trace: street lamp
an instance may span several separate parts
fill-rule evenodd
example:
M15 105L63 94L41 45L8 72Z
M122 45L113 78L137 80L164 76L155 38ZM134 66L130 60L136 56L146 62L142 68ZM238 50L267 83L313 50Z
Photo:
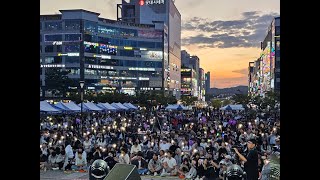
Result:
M85 83L84 81L80 81L79 84L80 82L80 88L81 102L81 112L80 116L81 122L81 129L82 131L81 131L83 135L83 88Z

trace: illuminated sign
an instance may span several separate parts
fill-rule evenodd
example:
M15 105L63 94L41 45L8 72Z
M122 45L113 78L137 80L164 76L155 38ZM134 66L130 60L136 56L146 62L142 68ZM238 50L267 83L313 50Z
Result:
M99 46L99 44L97 43L95 43L84 41L84 45L88 45Z
M147 5L160 4L165 4L164 1L165 0L146 0L145 3ZM140 2L141 2L141 1L140 0ZM140 3L140 5L141 5L141 4Z
M141 77L139 77L139 80L149 80L149 78Z
M140 50L147 50L147 48L140 48Z
M142 68L132 67L127 69L130 69L128 70L139 71L155 71L155 68Z
M132 50L134 48L130 47L124 47L125 50Z
M56 68L54 67L58 68L62 68L65 67L65 64L43 64L45 65L40 65L41 68Z
M79 53L68 53L66 54L58 53L58 56L79 56Z
M94 69L113 69L113 67L111 66L95 65L89 65L86 67Z
M104 59L111 59L111 56L101 55L93 55L93 57L96 57Z
M89 90L94 90L96 88L94 87L88 87Z
M55 41L51 43L53 44L51 45L62 45L62 41Z

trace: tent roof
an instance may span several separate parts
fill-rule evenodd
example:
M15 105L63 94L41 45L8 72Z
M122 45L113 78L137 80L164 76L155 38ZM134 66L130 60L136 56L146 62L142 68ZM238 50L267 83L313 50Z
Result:
M91 102L86 102L88 103L83 103L83 106L89 110L96 111L102 111L102 109L97 106L93 103Z
M46 101L40 101L40 111L49 112L59 112L61 111L55 108L50 104Z
M243 106L240 104L241 105L238 104L236 105L227 105L219 109L222 110L228 110L229 108L227 107L229 107L233 110L244 110Z
M123 105L129 108L129 109L133 109L137 110L138 108L132 104L130 103L124 103Z
M72 111L81 111L81 108L73 102L71 101L68 103L62 103L62 104Z
M119 102L117 103L113 103L115 104L120 108L126 110L130 109L127 107L126 107Z
M53 106L58 107L56 108L60 109L64 111L70 111L70 109L65 106L62 102L59 102Z
M112 106L108 103L98 103L97 106L103 108L101 109L112 110L118 110L116 108Z

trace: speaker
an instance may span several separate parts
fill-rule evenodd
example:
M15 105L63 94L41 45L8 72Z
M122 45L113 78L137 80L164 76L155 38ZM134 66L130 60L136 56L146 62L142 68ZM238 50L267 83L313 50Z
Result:
M111 169L111 170L105 178L104 180L141 180L141 178L135 165L122 164L118 163Z

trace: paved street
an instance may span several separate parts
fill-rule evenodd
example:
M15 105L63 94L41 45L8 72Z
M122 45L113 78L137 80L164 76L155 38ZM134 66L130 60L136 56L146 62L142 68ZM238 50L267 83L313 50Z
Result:
M65 173L62 171L45 171L47 172L40 171L40 179L43 180L88 180L88 174L86 173L73 172L69 174ZM180 178L176 177L165 177L155 176L157 177L149 176L144 176L143 175L142 180L157 180L164 179L177 180Z

